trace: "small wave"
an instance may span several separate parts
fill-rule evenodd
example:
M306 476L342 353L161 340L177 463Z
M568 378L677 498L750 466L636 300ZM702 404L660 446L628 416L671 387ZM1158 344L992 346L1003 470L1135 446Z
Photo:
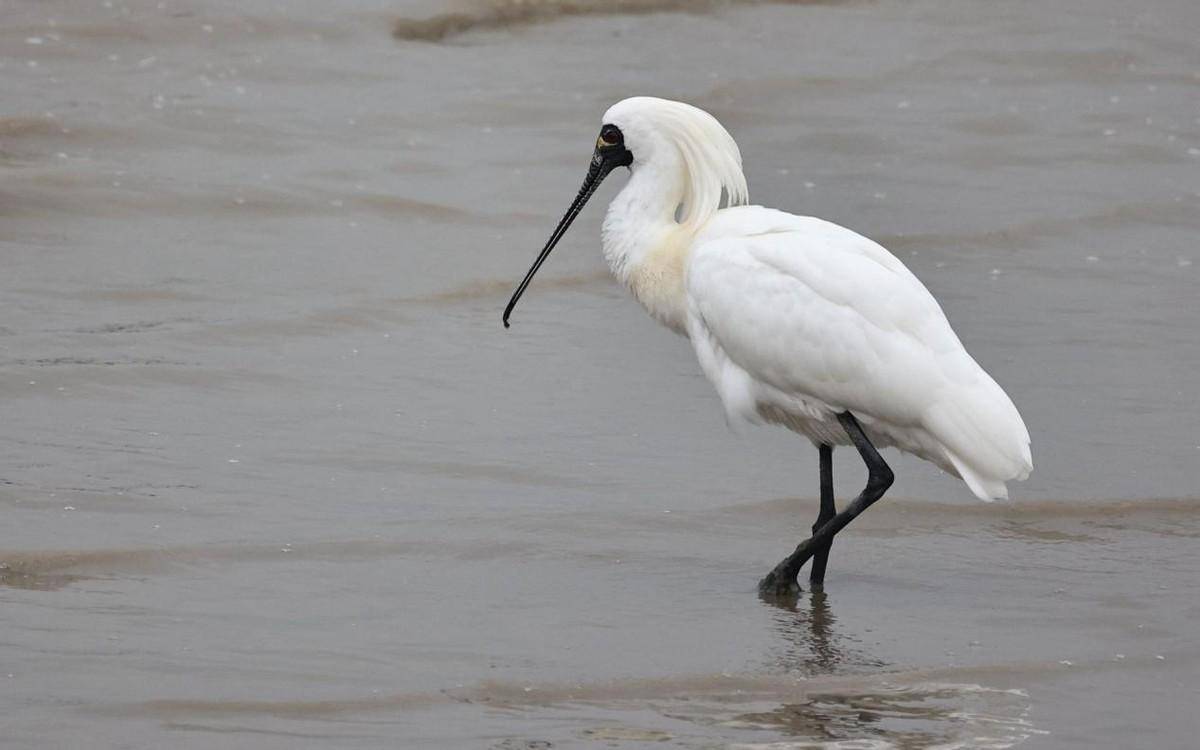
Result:
M407 556L418 556L431 559L498 560L529 552L528 546L508 542L449 544L422 540L352 539L273 544L227 544L149 548L122 548L79 550L0 551L0 587L40 590L57 590L77 581L133 574L158 574L178 566L218 563L232 564L286 562L291 563L297 560L376 560Z
M111 334L140 333L162 328L167 325L169 321L163 320L156 320L152 321L139 321L127 323L111 323L74 329L76 333L91 334Z
M502 28L546 22L563 17L590 15L624 15L665 12L702 13L729 6L774 4L793 5L830 5L837 0L497 0L466 10L448 12L421 19L401 18L393 24L393 37L400 40L438 42L453 36L473 30Z
M510 295L519 279L511 278L472 282L455 288L423 295L403 298L397 301L401 303L420 304L453 303ZM544 280L538 279L539 288L562 289L577 288L604 281L611 278L607 270L574 275L554 277Z
M74 367L78 366L97 367L112 367L133 366L137 367L154 366L190 366L195 364L183 361L154 358L112 357L107 358L69 356L65 357L38 358L34 359L16 359L8 361L0 361L0 367Z
M65 151L78 151L103 147L107 148L137 144L139 135L131 129L108 126L92 122L79 122L73 119L65 119L53 113L40 114L14 114L0 117L0 163L18 166L31 166L60 159L56 154Z
M431 293L399 297L376 297L354 304L318 309L306 314L277 319L253 319L234 321L217 321L210 324L196 326L179 334L192 340L245 341L305 336L323 336L341 331L370 329L385 326L392 327L404 323L409 319L403 307L450 306L491 299L501 301L511 294L519 277L477 281ZM538 289L567 289L585 287L607 281L610 277L606 270L587 273L539 279Z
M563 684L538 684L491 681L452 690L376 695L336 700L296 700L216 699L157 700L92 709L98 713L179 721L189 719L262 716L289 719L314 719L367 713L421 710L455 705L533 711L569 704L576 709L586 706L597 726L580 731L580 736L589 740L658 742L687 739L691 732L675 735L681 721L700 728L709 740L720 738L725 746L759 750L895 748L1010 748L1037 734L1045 734L1029 721L1030 699L1024 691L896 673L886 675L799 680L783 676L719 674ZM671 719L671 725L660 728L640 726L651 719L643 711L631 717L629 707L648 705ZM764 742L745 741L766 734L774 736Z
M74 582L88 578L88 569L121 567L127 570L133 569L144 570L149 566L161 563L163 552L155 550L112 550L12 552L0 553L0 586L22 589L50 591L60 589Z
M64 120L55 114L33 114L0 116L0 136L9 144L19 139L39 140L50 139L83 142L93 145L100 143L107 145L117 143L128 144L137 142L137 135L128 130L91 123L84 123Z
M257 219L279 217L346 216L354 213L395 220L402 217L430 223L490 225L509 220L472 212L452 205L387 194L348 194L318 191L272 190L260 188L215 187L201 192L176 191L151 183L116 189L102 176L95 174L59 174L47 169L31 170L18 181L10 181L0 192L0 216L46 218L61 214L79 217L124 218L142 216L169 217L219 217Z
M37 137L56 136L67 132L57 119L46 115L14 115L12 116L0 117L0 137L6 138Z
M878 691L897 692L910 674L914 679L912 686L924 683L924 671L877 676L830 676L817 679L801 679L780 675L722 673L561 683L540 683L485 680L473 686L430 692L416 692L375 695L339 700L149 700L111 708L111 712L129 715L248 714L325 716L456 703L482 704L502 708L526 708L571 703L605 704L630 701L711 699L722 702L736 698L739 702L775 700L789 702L817 696L860 696ZM988 689L973 684L960 686L968 693ZM946 691L948 683L938 680L934 685ZM993 692L1009 695L1017 692L997 689Z
M730 723L749 729L775 730L799 740L731 745L731 750L798 750L810 748L825 750L900 750L904 748L971 749L975 750L1011 748L1039 732L1028 719L1029 699L1022 691L988 688L975 684L919 682L894 686L886 683L864 691L845 690L812 693L800 702L783 704L774 710L740 715Z
M976 232L915 233L899 235L876 235L875 240L894 251L946 248L960 249L964 247L1010 249L1029 245L1049 237L1060 237L1084 230L1107 230L1143 226L1197 228L1196 211L1191 203L1159 202L1141 202L1115 205L1095 213L1064 218L1041 218L1010 226Z
M942 502L910 497L899 497L886 504L882 503L872 507L872 515L877 518L897 515L916 516L922 515L940 519L963 517L978 517L1002 519L1036 519L1073 518L1093 519L1134 516L1142 514L1200 514L1200 497L1156 497L1137 499L1040 499L989 503L971 502ZM754 516L792 516L798 504L808 504L816 500L789 497L735 504L716 509L712 513Z

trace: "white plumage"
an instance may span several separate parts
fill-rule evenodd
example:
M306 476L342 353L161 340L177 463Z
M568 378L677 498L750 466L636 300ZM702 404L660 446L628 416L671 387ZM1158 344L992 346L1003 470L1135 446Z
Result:
M930 461L961 478L982 499L1007 497L1005 481L1025 478L1032 469L1029 434L1010 398L964 349L932 295L900 261L880 245L848 229L819 219L744 204L748 199L738 146L714 117L688 104L638 96L613 105L603 118L623 131L625 144L633 156L631 178L611 204L603 226L603 250L611 268L657 320L690 337L703 370L718 391L729 419L782 424L820 443L848 444L835 414L852 411L877 447L892 446ZM722 190L730 207L719 208Z
M850 230L819 219L750 205L739 150L729 133L708 113L684 103L638 96L609 108L585 186L508 306L505 321L530 279L597 185L614 166L629 166L632 176L612 202L603 224L603 251L612 271L659 322L690 338L704 373L717 389L729 420L781 424L823 445L851 443L837 415L850 412L876 447L892 446L925 459L962 478L980 499L1007 497L1006 481L1025 478L1032 469L1029 433L1006 392L968 355L933 296L898 259L878 244Z
M757 207L739 207L719 211L693 243L686 279L687 329L704 372L717 388L730 419L776 422L829 445L850 443L835 414L853 412L876 447L894 446L930 461L963 478L974 493L982 499L1006 497L1005 481L1025 478L1032 467L1028 433L1015 407L1001 388L965 351L932 295L896 258L877 244L845 228L820 220Z

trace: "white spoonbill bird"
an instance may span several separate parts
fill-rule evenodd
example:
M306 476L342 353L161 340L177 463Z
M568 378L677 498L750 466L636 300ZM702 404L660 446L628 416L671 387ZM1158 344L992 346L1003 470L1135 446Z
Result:
M718 392L729 422L777 423L809 438L818 448L820 467L820 511L811 535L761 581L759 590L770 595L795 593L799 569L812 557L810 583L821 586L832 537L886 492L894 475L876 449L891 446L922 458L959 477L979 499L1007 498L1006 481L1026 478L1032 469L1029 433L1011 399L965 350L932 294L894 255L868 238L826 221L749 204L740 152L732 137L712 115L687 103L636 96L616 103L605 113L588 172L579 193L508 303L503 316L504 325L533 277L603 179L617 167L628 167L632 176L612 202L602 225L602 251L613 273L656 320L690 339L703 371ZM869 469L866 488L839 514L833 498L832 446L853 445Z

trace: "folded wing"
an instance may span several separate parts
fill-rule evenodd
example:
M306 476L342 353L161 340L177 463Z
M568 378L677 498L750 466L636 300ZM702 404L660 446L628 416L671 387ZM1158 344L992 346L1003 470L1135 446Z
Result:
M877 243L830 222L754 207L725 210L697 240L688 268L689 331L705 369L730 408L748 416L761 401L804 402L805 408L847 410L873 423L897 445L961 475L980 498L1005 497L1004 481L1026 477L1032 466L1028 433L1009 397L966 352L935 299L902 263Z

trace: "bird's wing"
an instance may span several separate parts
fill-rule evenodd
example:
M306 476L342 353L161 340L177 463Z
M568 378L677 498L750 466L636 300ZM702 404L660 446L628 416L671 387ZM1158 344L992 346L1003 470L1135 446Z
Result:
M693 250L687 277L690 311L701 321L728 357L757 379L786 393L807 395L836 406L860 410L872 416L902 424L914 422L925 404L928 387L943 382L938 353L951 354L963 350L936 301L916 278L882 247L847 229L813 219L753 233L702 240Z
M1028 433L1007 396L965 351L935 299L912 273L883 247L845 228L816 219L751 208L736 223L751 227L750 233L732 231L728 225L699 238L688 267L689 330L710 379L715 365L731 373L730 363L755 382L788 395L806 398L902 429L917 428L930 431L957 456L965 455L986 475L1013 479L1028 461Z

